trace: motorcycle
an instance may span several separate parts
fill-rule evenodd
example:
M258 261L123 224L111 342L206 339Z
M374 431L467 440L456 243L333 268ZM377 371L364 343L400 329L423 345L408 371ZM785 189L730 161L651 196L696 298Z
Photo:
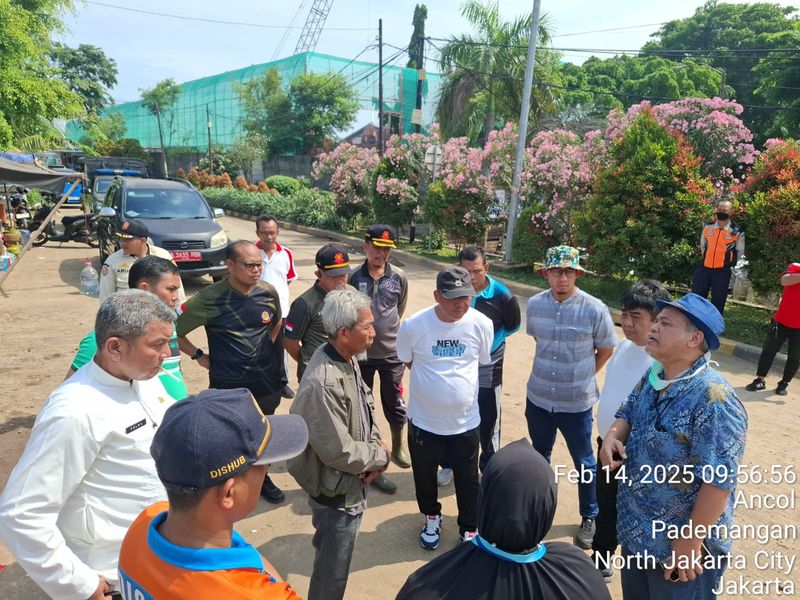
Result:
M73 241L86 244L93 248L99 247L97 212L83 214L63 216L60 223L56 223L55 219L50 220L37 238L32 241L33 246L41 246L49 241L58 242L66 242ZM33 216L29 224L29 228L32 234L39 228L53 208L46 203L42 203Z
M30 223L31 215L27 204L26 189L20 186L16 186L16 191L8 197L11 210L14 216L14 220L18 228L27 230Z

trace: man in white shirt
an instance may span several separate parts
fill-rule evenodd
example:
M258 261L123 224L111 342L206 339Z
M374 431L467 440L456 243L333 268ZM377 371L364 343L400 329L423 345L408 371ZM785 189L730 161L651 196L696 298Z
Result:
M653 363L653 357L646 352L647 336L659 310L655 300L671 300L670 295L657 281L641 280L624 293L620 299L622 329L626 338L617 348L606 367L605 383L599 399L597 412L598 444L598 454L605 436L615 420L617 411ZM597 474L595 483L599 513L596 519L596 530L592 542L593 560L606 581L610 581L613 575L610 558L615 553L618 543L616 531L617 517L616 505L617 489L616 471L609 471L603 468L598 460Z
M121 247L107 258L101 270L99 278L99 299L101 303L116 291L129 289L128 279L131 266L139 259L145 256L154 255L175 262L170 252L148 242L149 230L143 221L136 219L127 219L119 225L116 233ZM181 283L178 293L178 305L183 304L186 300L184 288Z
M259 240L257 245L260 250L262 261L262 268L260 279L271 284L277 291L282 315L288 315L290 309L289 284L298 278L294 268L293 254L289 249L277 243L279 228L276 218L271 215L265 214L258 217L256 223L256 230ZM294 399L294 392L287 384L282 391L282 398ZM288 352L284 350L284 366L287 376L289 371L288 366ZM282 331L278 343L279 348L283 345Z
M474 537L477 527L477 505L479 492L478 461L480 417L478 403L478 366L491 363L491 348L494 332L491 320L470 306L470 299L475 294L468 270L456 266L444 268L437 276L436 304L413 315L401 324L397 339L397 357L411 368L408 416L408 437L418 508L427 518L420 535L420 543L423 548L433 550L439 547L442 523L441 505L438 501L437 468L444 460L453 470L458 510L459 539L466 542Z
M37 416L30 439L0 498L0 536L30 577L52 597L61 600L99 600L109 598L117 582L117 562L120 546L130 524L147 505L167 498L149 451L153 436L167 408L174 402L157 377L163 360L170 355L169 343L176 314L154 294L136 289L116 293L100 305L95 325L98 348L94 358L54 391Z

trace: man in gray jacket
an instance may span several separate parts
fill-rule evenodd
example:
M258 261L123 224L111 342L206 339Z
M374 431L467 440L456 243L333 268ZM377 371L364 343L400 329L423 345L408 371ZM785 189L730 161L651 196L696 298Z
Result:
M341 600L344 595L355 542L365 506L367 487L386 470L390 459L390 449L382 440L374 416L373 398L369 388L362 379L356 356L368 348L375 336L370 298L351 288L332 291L326 295L321 315L328 341L316 350L308 363L290 411L303 417L309 429L309 444L302 454L289 461L289 471L308 495L315 532L312 542L316 552L307 600Z

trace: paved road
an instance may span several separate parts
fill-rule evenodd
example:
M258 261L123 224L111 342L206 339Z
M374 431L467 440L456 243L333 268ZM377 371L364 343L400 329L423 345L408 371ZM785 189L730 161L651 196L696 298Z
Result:
M91 325L97 301L76 294L80 259L92 252L72 245L34 249L18 267L0 297L0 326L3 332L2 349L8 369L0 376L0 482L4 482L25 444L34 415L49 392L60 381L80 338ZM442 489L445 522L441 549L432 553L419 548L418 533L422 518L417 512L411 472L392 465L388 474L398 483L398 494L389 497L373 489L355 552L347 596L351 600L391 600L410 572L457 543L456 511L452 485ZM305 495L280 465L273 479L286 492L287 502L278 508L261 501L252 516L241 523L238 529L266 555L302 596L306 593L312 562L310 513ZM736 358L720 357L720 368L741 394L749 412L750 430L745 463L795 465L800 418L800 398L796 388L785 399L769 394L750 394L741 388L752 379L753 365ZM533 340L521 332L509 338L503 392L503 445L527 435L524 415L525 389L534 351ZM313 256L323 239L284 230L279 241L294 250L300 279L290 287L293 299L313 283ZM548 539L570 541L579 522L576 486L562 481L559 492L559 507ZM41 598L4 547L0 546L0 563L13 563L0 573L0 598ZM432 304L435 270L416 267L407 269L410 286L408 314ZM800 513L796 508L788 510L737 509L737 522L760 524L800 523ZM755 569L754 552L765 547L752 540L744 540L734 548L748 560L747 569L730 573L750 579L772 579L778 571ZM226 216L222 221L231 238L253 239L254 223ZM204 371L187 359L182 363L191 392L208 385ZM800 555L797 538L769 541L766 550ZM797 491L797 487L788 485L770 487L746 485L741 488L755 494ZM553 463L572 464L560 435L553 454ZM192 293L210 281L187 281L187 293ZM618 576L610 586L613 598L621 598ZM800 585L796 568L784 578ZM389 430L379 408L378 420L383 432ZM350 258L355 264L364 258L354 252ZM190 337L204 343L202 331ZM286 400L278 412L289 411ZM528 298L519 298L523 308Z

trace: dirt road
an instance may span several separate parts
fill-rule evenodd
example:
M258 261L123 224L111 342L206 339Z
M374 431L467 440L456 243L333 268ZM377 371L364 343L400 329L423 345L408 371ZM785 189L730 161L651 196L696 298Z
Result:
M93 325L98 300L81 296L77 285L83 258L96 255L95 250L71 244L32 249L23 259L0 293L0 484L2 487L23 449L39 407L64 376L80 340ZM356 547L347 594L351 600L391 600L410 572L457 543L456 511L452 484L442 490L445 519L442 546L434 553L421 550L417 539L422 517L417 513L411 471L391 466L389 474L398 484L398 493L390 497L372 489ZM800 471L797 456L800 420L800 386L791 384L789 397L747 393L743 388L752 378L755 366L735 358L719 357L720 368L743 399L749 414L748 443L744 463L770 470L775 465L787 467L789 473ZM281 467L273 478L286 493L287 503L276 507L261 501L252 515L237 528L266 555L302 596L306 594L312 561L310 512L305 495ZM746 565L728 570L728 579L737 580L741 574L751 587L720 598L755 597L757 582L781 579L784 591L800 586L800 566L779 569L776 553L794 557L800 554L800 544L795 535L780 540L774 531L765 544L751 538L734 543L734 554L744 557ZM508 340L503 395L502 444L527 436L524 416L525 388L534 352L534 341L521 331ZM301 279L290 286L293 299L313 283L313 255L324 240L283 230L279 241L294 250ZM8 565L0 573L0 596L6 600L43 598L0 542L0 564ZM548 539L570 542L578 524L577 489L572 483L560 483L558 512ZM735 517L738 524L783 526L800 523L796 500L791 508L738 508ZM435 270L408 266L409 289L408 314L432 304ZM749 482L739 488L763 501L770 494L797 496L798 484L787 475L778 475L776 484ZM221 220L232 239L253 239L254 224L227 216ZM198 391L208 384L205 372L189 360L182 361L190 391ZM560 435L553 454L553 463L572 464ZM185 281L188 295L211 282L208 280ZM613 598L621 598L618 575L610 586ZM774 586L761 597L775 598L780 595ZM190 335L198 343L205 342L201 330ZM379 408L378 415L383 432L389 430ZM778 378L773 374L768 381L773 388ZM364 258L355 254L350 257L354 263ZM289 411L285 400L278 412ZM523 307L528 298L519 298Z

